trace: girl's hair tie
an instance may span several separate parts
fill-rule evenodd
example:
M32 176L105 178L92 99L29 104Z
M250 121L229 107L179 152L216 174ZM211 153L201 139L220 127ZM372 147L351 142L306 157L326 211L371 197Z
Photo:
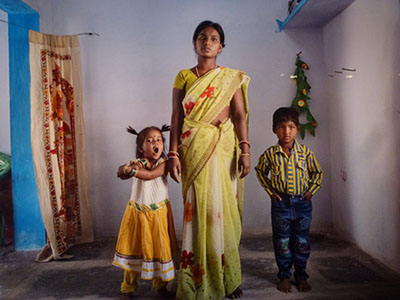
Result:
M171 131L170 130L170 125L164 124L161 128L161 132Z
M165 124L160 128L162 129L158 129L162 132L165 132L170 131L170 125ZM128 132L132 134L137 135L140 134L133 128L129 125L127 129L127 133Z
M138 133L135 129L130 126L128 126L127 130L126 128L127 132L128 132L135 135L138 135Z

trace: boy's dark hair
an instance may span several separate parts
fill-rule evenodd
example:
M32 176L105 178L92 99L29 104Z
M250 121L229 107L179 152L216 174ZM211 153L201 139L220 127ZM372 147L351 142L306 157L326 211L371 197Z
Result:
M225 47L224 40L225 42L225 37L224 32L221 25L217 23L207 20L202 22L197 26L193 35L193 44L195 44L198 37L201 31L206 28L211 27L215 29L218 33L220 37L220 40L222 47Z
M136 158L145 158L141 156L144 154L140 151L140 150L144 142L145 138L147 134L150 130L155 130L159 131L162 137L163 143L164 145L165 143L165 138L163 134L163 132L169 131L171 126L164 124L161 129L155 126L145 127L147 128L142 129L139 133L134 129L130 126L128 126L127 131L132 134L137 135L136 142ZM165 156L165 153L161 154ZM164 153L165 151L165 146L164 148Z
M294 108L290 107L281 107L274 112L273 117L273 132L275 133L277 127L279 123L283 122L292 121L298 128L299 124L299 115L297 111Z

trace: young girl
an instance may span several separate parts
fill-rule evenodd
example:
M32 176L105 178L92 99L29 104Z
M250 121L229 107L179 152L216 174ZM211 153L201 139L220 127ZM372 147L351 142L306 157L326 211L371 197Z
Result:
M139 276L146 280L153 280L153 287L159 290L164 290L168 281L174 280L175 272L173 258L177 245L171 208L168 198L166 160L164 149L165 139L162 132L169 130L169 126L164 125L161 130L157 127L148 127L137 133L133 128L129 127L128 132L137 135L136 146L136 155L137 159L132 161L127 165L120 165L117 176L122 179L133 178L131 196L121 223L113 264L124 269L124 279L121 285L121 292L125 294L131 293L137 289L137 280Z
M193 36L193 44L197 57L197 66L180 71L176 77L173 90L173 108L171 120L170 150L168 154L169 171L173 179L179 182L182 170L182 186L184 202L184 222L182 248L178 283L177 298L182 300L205 299L239 298L242 293L240 288L241 282L240 257L238 251L241 233L241 211L243 196L243 179L250 171L250 145L248 141L248 120L247 89L249 77L241 71L219 66L216 62L217 55L223 50L225 39L224 32L219 24L209 21L204 21L198 25Z

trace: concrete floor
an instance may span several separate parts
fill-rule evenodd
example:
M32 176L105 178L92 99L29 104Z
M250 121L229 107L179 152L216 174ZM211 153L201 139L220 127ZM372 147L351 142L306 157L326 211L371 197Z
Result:
M308 267L309 281L312 286L312 291L305 293L300 293L293 286L291 294L283 294L276 289L277 280L276 275L277 270L274 259L271 236L266 234L244 237L240 247L243 281L242 288L244 293L241 299L300 299L315 300L342 299L346 300L355 299L400 299L400 274L395 273L358 249L354 245L338 240L330 233L315 233L311 235L312 252ZM7 252L3 250L0 257L0 299L40 299L44 300L59 299L121 299L119 288L123 273L121 269L111 265L115 243L115 239L104 239L92 243L73 247L68 253L74 255L73 259L66 261L55 261L48 263L34 263L35 252ZM151 288L151 281L140 281L140 287L132 299L158 299Z

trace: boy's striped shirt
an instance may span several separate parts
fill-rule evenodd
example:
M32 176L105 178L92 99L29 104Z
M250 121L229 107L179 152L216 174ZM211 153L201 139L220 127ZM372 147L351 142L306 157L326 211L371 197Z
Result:
M259 161L256 167L256 173L261 185L266 191L270 195L277 192L292 195L299 195L308 191L314 194L321 186L323 176L323 172L315 157L314 153L306 146L298 143L294 140L294 146L290 158L285 154L281 146L278 144L269 148L260 156Z

